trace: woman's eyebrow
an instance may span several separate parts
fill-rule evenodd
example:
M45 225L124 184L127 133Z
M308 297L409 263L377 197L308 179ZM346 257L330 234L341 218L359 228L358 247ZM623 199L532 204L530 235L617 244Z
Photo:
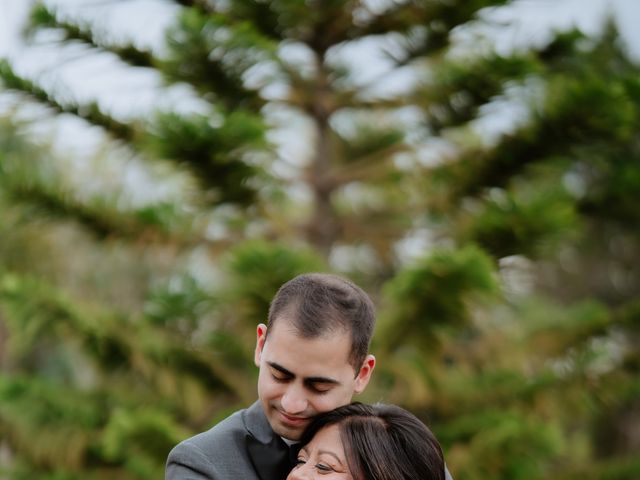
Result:
M341 466L343 466L343 462L340 458L335 452L327 450L319 450L318 453L320 455L325 454L330 456L334 458L340 465Z

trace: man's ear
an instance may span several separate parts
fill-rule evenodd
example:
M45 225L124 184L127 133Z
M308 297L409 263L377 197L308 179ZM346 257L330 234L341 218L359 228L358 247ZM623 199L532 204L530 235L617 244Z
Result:
M360 394L358 393L362 393L368 384L372 373L375 367L376 362L375 355L369 354L365 359L356 377L355 381L354 392Z
M260 367L260 359L264 346L266 340L267 332L267 326L261 323L257 327L256 344L254 356L254 362L256 366Z

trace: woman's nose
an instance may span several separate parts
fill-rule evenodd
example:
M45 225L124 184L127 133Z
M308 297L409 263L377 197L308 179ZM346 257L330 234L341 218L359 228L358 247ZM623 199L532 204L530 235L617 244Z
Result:
M310 469L306 468L306 464L302 464L297 466L291 471L286 480L308 480L312 478L310 475Z

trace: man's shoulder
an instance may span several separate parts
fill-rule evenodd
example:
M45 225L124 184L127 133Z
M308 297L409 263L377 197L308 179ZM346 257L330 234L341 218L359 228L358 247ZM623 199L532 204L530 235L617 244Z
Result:
M172 449L167 459L165 478L169 480L197 479L202 480L221 480L241 478L246 479L257 479L246 446L246 437L248 433L246 419L247 413L253 406L248 409L238 410L208 430L193 436L181 442Z
M234 439L240 440L244 438L246 434L246 430L243 419L243 415L246 409L242 409L235 412L218 423L208 430L197 434L180 442L173 450L180 451L196 449L203 454L209 456L215 456L216 453L220 453L221 448L227 450Z

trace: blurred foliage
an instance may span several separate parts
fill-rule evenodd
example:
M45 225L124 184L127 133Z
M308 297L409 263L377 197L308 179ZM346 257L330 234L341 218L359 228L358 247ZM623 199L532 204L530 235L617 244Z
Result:
M98 101L77 99L38 76L23 74L17 60L0 60L1 97L14 101L0 119L0 479L144 479L161 477L167 453L178 441L203 430L255 399L257 373L252 361L256 324L266 320L270 300L283 282L304 271L332 271L352 277L371 294L378 306L379 322L373 346L378 362L373 380L361 400L395 402L409 408L431 425L444 446L447 463L455 479L635 479L639 477L640 385L640 255L639 66L625 53L612 20L605 22L602 33L591 38L576 30L557 33L547 44L506 53L487 48L483 38L461 50L452 33L480 20L485 9L509 2L494 0L375 2L277 0L273 1L178 1L163 47L150 51L50 2L35 4L27 34L37 44L39 32L56 30L55 46L81 45L84 51L119 58L125 68L150 68L170 86L187 86L198 95L198 108L160 108L143 118L120 118ZM104 145L93 155L80 155L55 148L32 124L72 115L105 133ZM357 45L375 46L389 66L388 77L401 73L415 80L405 92L386 89L385 75L362 80ZM481 127L488 113L505 104L522 113L510 127L490 138ZM30 107L40 119L25 122ZM293 154L284 152L289 143L299 145Z
M240 111L235 111L225 116L223 125L215 125L208 116L193 116L186 118L174 113L159 114L154 123L148 142L149 149L158 156L179 159L180 163L188 165L206 189L213 185L217 195L212 198L211 192L204 198L210 198L215 204L221 200L243 204L251 204L255 193L247 181L257 175L256 168L242 161L244 154L254 146L259 147L263 142L263 124L253 115L248 115Z

